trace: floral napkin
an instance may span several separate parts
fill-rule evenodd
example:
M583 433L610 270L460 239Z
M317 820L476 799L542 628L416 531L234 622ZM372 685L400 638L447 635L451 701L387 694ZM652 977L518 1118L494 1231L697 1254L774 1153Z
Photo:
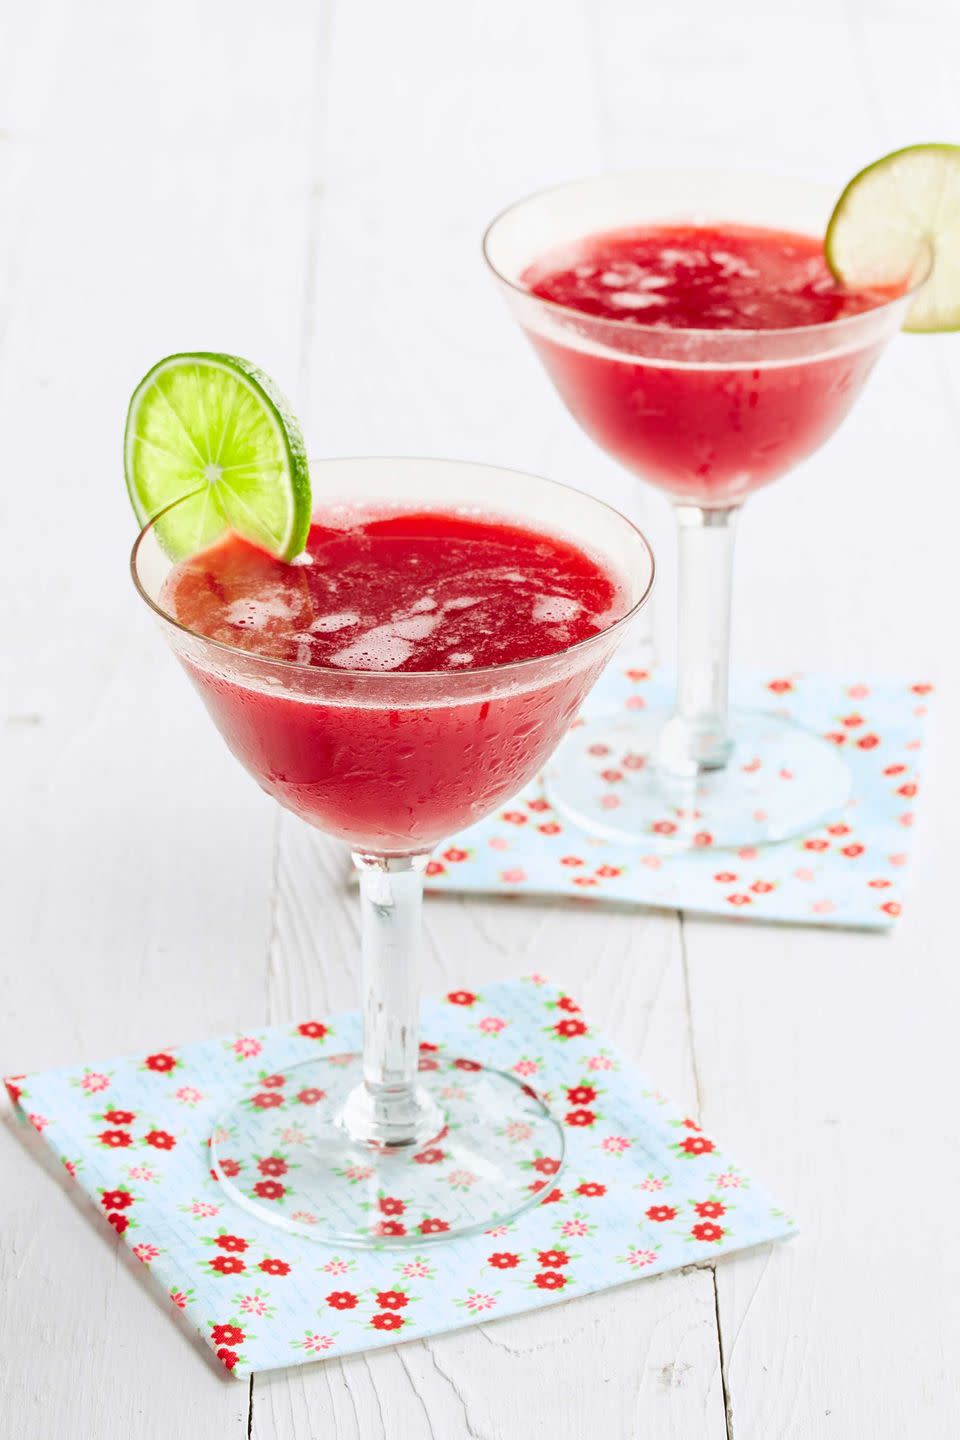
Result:
M426 872L432 889L456 891L573 895L753 919L878 928L890 927L901 913L919 783L919 768L931 685L922 682L849 680L812 674L734 676L734 702L745 708L780 712L837 746L851 769L854 787L846 810L809 835L774 845L717 851L708 846L678 854L662 853L654 838L646 847L617 844L592 837L552 810L538 779L501 811L452 839L436 853ZM608 670L584 704L583 718L634 713L650 707L670 707L673 680L642 669ZM630 777L609 768L609 801L616 803L616 786Z
M252 1103L276 1112L276 1150L260 1163L262 1190L283 1210L288 1201L283 1177L294 1167L315 1092L297 1085L296 1062L358 1048L359 1022L355 1013L294 1024L123 1059L7 1079L9 1095L65 1165L103 1223L110 1225L149 1272L164 1303L194 1326L234 1376L374 1348L532 1309L789 1235L793 1224L717 1143L618 1054L568 997L538 975L426 1002L422 1063L433 1066L438 1056L471 1069L478 1060L512 1073L538 1089L566 1125L567 1159L562 1169L549 1156L527 1161L530 1188L543 1202L513 1223L455 1242L431 1238L431 1221L409 1214L401 1196L380 1197L384 1225L423 1237L409 1248L340 1249L269 1226L229 1201L209 1168L209 1136L228 1100L246 1088ZM437 1152L437 1182L466 1183L462 1171L446 1175L444 1156ZM288 1218L309 1228L311 1215L299 1210ZM344 1172L344 1186L365 1178Z

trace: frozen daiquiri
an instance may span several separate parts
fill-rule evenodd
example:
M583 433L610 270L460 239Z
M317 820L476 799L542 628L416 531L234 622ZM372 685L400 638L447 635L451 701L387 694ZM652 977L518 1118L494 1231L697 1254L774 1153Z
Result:
M695 336L672 360L659 356L632 360L562 343L531 333L561 395L584 428L616 458L673 495L705 505L730 505L795 465L829 436L850 407L882 347L879 335L866 343L776 362L698 363ZM522 277L534 296L620 325L666 331L773 331L830 324L884 304L901 293L904 285L852 289L835 280L826 263L820 238L744 225L653 225L591 236L560 254L541 257Z
M270 794L307 820L352 844L394 854L424 851L510 797L525 783L571 722L594 667L546 667L508 687L464 685L464 673L550 656L589 639L620 618L627 606L627 587L598 560L564 539L503 521L434 510L385 510L345 506L315 517L300 563L289 565L233 534L178 565L167 581L161 599L180 623L199 634L262 657L329 672L326 700L318 689L309 702L274 687L256 688L187 660L192 677L230 748ZM373 699L374 676L410 676ZM351 684L349 671L367 676Z
M530 1087L467 1056L421 1055L418 1043L419 908L426 858L436 843L505 802L548 758L651 587L654 566L645 540L629 521L588 496L528 475L458 462L388 459L307 462L297 423L265 375L231 356L200 354L169 357L145 376L130 405L126 449L127 484L143 528L133 553L134 580L233 753L281 805L350 845L361 880L363 1051L309 1060L285 1070L289 1091L310 1099L298 1108L296 1164L283 1163L283 1184L262 1177L289 1129L289 1118L242 1095L225 1111L210 1140L213 1166L229 1198L283 1228L344 1245L422 1245L506 1222L543 1198L531 1172L561 1173L564 1130Z
M574 734L547 775L547 793L557 808L594 833L654 849L744 847L801 835L833 818L850 797L850 772L834 745L791 724L789 715L728 710L728 668L732 562L736 515L744 500L812 455L847 415L887 341L898 330L960 326L960 150L925 145L890 157L856 177L841 195L808 183L732 173L650 171L573 182L518 202L491 223L484 251L503 292L570 412L608 453L672 500L678 521L680 634L674 711L649 707L624 718L592 722ZM604 777L613 770L625 775L612 794Z

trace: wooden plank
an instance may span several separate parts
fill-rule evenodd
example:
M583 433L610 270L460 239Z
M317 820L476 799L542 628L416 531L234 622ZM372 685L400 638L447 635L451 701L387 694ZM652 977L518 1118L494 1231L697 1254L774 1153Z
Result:
M0 171L4 216L9 199L15 283L0 289L0 526L4 535L4 633L0 752L3 774L0 1037L4 1071L36 1068L206 1035L264 1019L273 880L273 808L231 760L131 589L125 564L134 529L123 489L120 455L125 400L144 367L166 351L197 345L253 353L283 380L298 377L309 173L311 96L321 14L307 3L276 6L267 28L252 1L197 7L175 0L161 16L112 1L88 11L42 5L5 10L0 79L14 57L18 83L3 89L0 120L26 159ZM246 1436L249 1388L227 1378L148 1290L139 1267L6 1125L0 1131L4 1193L0 1248L0 1344L4 1357L3 1436ZM273 106L261 104L264 75L284 78Z
M960 510L954 486L943 483L960 459L949 366L958 377L955 346L905 337L892 347L846 427L804 473L758 502L740 575L740 652L746 660L829 667L850 674L888 673L938 678L933 752L921 762L931 778L922 796L914 887L901 925L891 937L722 925L694 919L685 924L695 1036L707 1124L750 1160L801 1223L796 1242L716 1272L734 1435L889 1440L909 1433L945 1440L960 1430L960 1391L954 1358L960 1336L960 1266L944 1238L944 1204L960 1182L960 1157L945 1139L943 1099L954 1091L954 1042L960 999L948 906L954 883L948 837L960 796L960 770L946 740L960 722L960 693L944 592ZM852 71L871 123L860 161L919 137L950 137L955 108L950 63L960 32L952 6L850 6ZM920 71L904 62L908 53L930 57ZM779 526L790 546L770 546Z

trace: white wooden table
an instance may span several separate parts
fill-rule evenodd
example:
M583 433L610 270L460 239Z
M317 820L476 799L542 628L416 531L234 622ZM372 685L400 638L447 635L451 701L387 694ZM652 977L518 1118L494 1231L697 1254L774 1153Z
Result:
M641 517L663 566L651 637L660 655L672 649L672 549L667 507L616 470L566 418L483 271L477 246L485 219L516 196L559 178L637 164L732 164L841 181L861 163L911 139L960 139L956 78L960 17L953 0L709 0L658 6L627 0L211 0L7 3L0 7L0 748L0 1069L11 1073L178 1041L353 1003L357 929L340 853L272 806L237 768L162 647L125 574L133 526L122 485L120 441L127 394L149 363L175 348L210 347L252 355L290 391L317 454L427 453L500 462L590 487ZM579 1440L583 1438L954 1440L960 1430L960 1237L958 1233L956 871L951 841L960 802L960 680L956 658L960 341L904 339L895 344L853 417L824 453L748 508L740 540L735 646L740 663L937 677L940 689L912 904L891 938L549 904L437 898L428 905L427 989L541 968L570 986L614 1037L769 1184L803 1226L790 1244L427 1342L238 1382L222 1377L155 1301L136 1265L7 1124L0 1126L0 1435L5 1440L341 1437L345 1440Z

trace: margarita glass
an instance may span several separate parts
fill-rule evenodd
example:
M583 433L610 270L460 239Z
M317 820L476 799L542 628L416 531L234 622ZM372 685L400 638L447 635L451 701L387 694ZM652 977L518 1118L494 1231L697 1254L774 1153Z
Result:
M653 584L653 560L645 539L628 520L594 498L536 477L484 466L439 460L359 459L315 462L310 468L323 513L470 516L498 525L506 572L518 530L561 546L594 574L609 577L616 602L586 639L535 657L473 668L458 654L451 669L351 668L346 650L334 664L301 663L258 653L255 640L232 646L188 626L173 601L186 566L203 570L203 556L174 564L162 546L164 511L143 529L132 554L133 579L233 753L279 803L349 844L360 879L363 1053L327 1056L287 1068L284 1093L239 1097L214 1128L212 1166L232 1200L278 1227L343 1245L400 1245L462 1234L506 1222L540 1200L533 1162L546 1156L555 1174L563 1161L563 1131L531 1088L466 1056L448 1057L419 1046L417 969L423 874L431 849L456 829L492 811L534 775L556 745ZM428 608L423 601L393 634L410 637L429 632ZM289 1164L283 1138L293 1126L299 1141ZM293 585L303 572L297 564L282 567L283 583ZM263 603L275 615L278 601L273 591Z
M771 712L730 711L728 700L731 578L736 517L747 495L785 473L821 445L846 415L886 342L901 326L913 292L906 282L870 299L869 308L814 324L791 324L789 328L695 328L611 318L531 293L532 278L554 257L571 266L594 246L642 227L709 227L713 233L790 232L779 237L822 237L835 197L829 189L796 181L697 171L622 174L574 182L520 201L494 220L483 239L486 260L571 414L608 453L667 495L675 509L679 535L679 646L676 708L671 714L651 711L599 718L576 730L545 774L551 803L585 828L613 839L668 849L701 846L745 846L781 840L817 827L844 805L850 794L850 772L832 744Z

